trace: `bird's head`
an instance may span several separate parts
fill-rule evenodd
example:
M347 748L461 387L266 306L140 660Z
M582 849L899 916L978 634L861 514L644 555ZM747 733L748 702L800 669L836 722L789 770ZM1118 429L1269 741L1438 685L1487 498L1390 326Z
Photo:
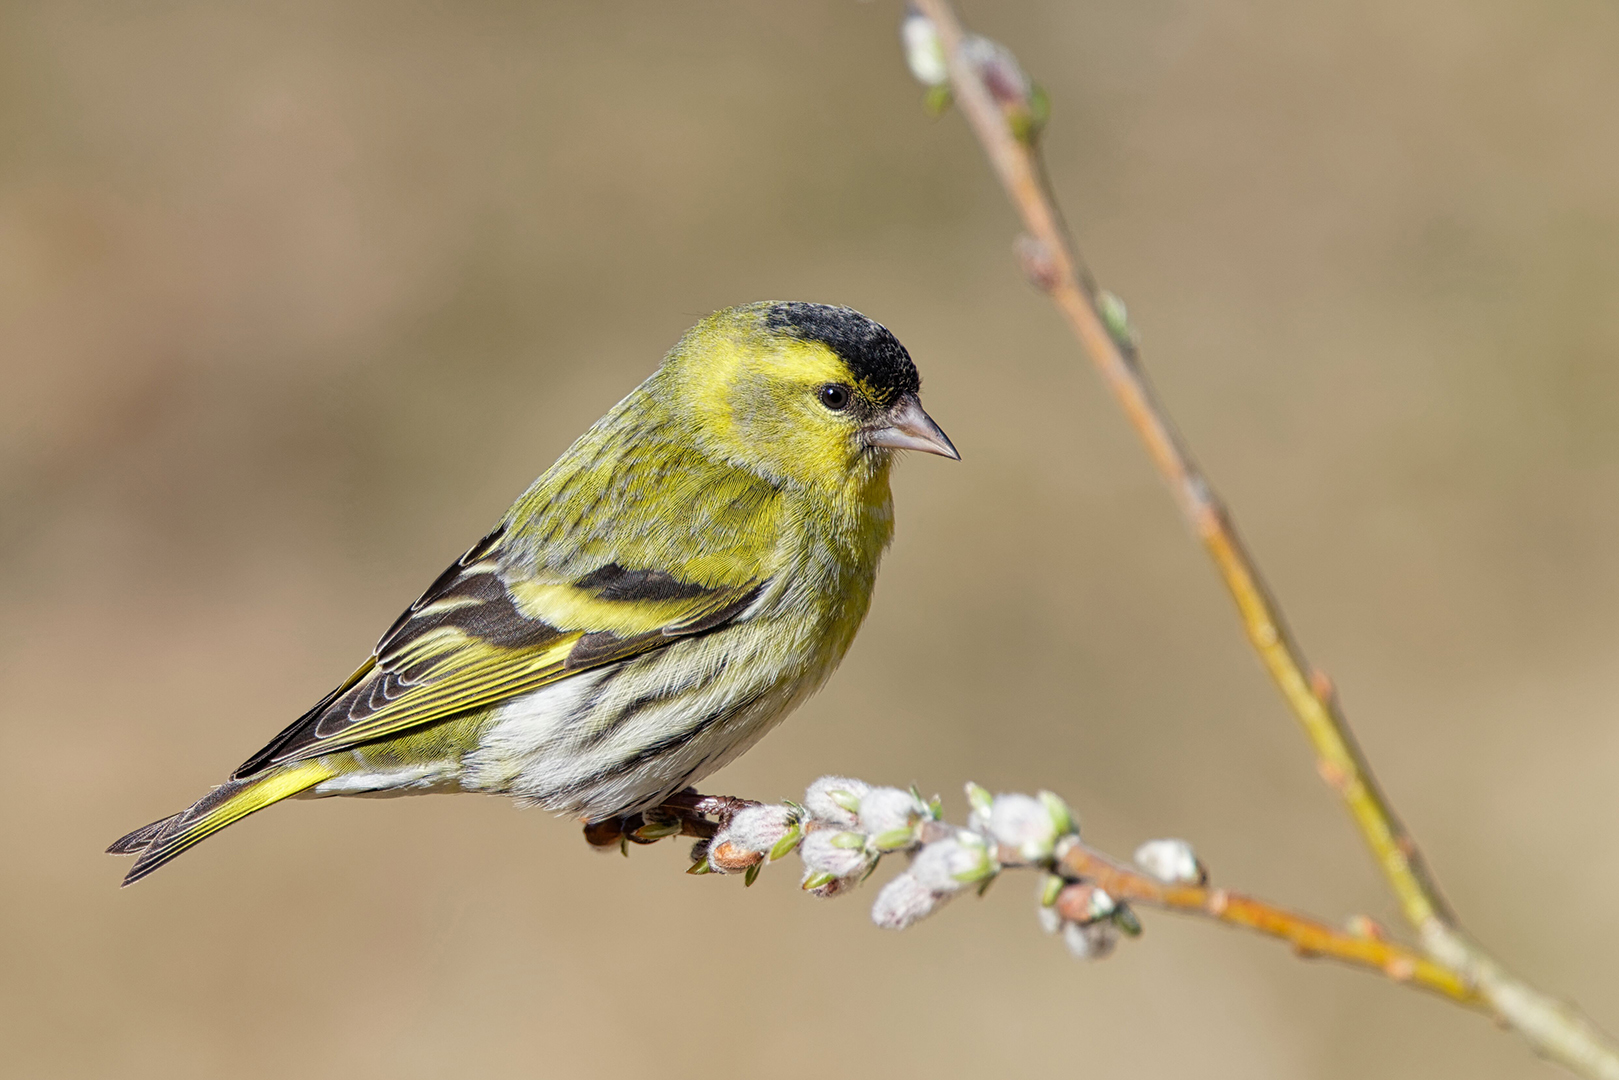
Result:
M814 489L841 490L885 475L895 450L916 450L959 459L956 449L919 403L919 375L905 348L885 327L850 308L799 302L764 302L718 311L690 329L663 365L677 412L697 418L699 436L713 453L768 477Z

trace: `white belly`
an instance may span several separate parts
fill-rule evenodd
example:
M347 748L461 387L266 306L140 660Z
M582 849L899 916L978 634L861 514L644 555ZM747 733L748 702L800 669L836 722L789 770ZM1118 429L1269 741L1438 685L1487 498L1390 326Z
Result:
M585 672L500 705L485 728L478 748L464 759L460 783L465 790L510 794L552 810L597 819L645 810L720 768L752 745L821 681L794 664L776 665L716 636L681 642L614 667Z

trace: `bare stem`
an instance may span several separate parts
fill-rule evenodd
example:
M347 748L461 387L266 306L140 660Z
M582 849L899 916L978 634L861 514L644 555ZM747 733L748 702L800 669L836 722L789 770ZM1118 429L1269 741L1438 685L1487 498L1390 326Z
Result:
M1574 1009L1518 980L1462 932L1411 837L1380 790L1338 704L1329 679L1308 663L1221 503L1153 393L1129 339L1109 327L1047 185L1032 139L1020 139L975 67L962 53L963 32L947 0L915 0L916 7L933 22L946 57L952 91L1029 233L1022 249L1030 278L1051 296L1127 417L1211 557L1236 604L1247 636L1311 743L1321 775L1341 796L1408 920L1418 932L1431 958L1477 989L1504 1022L1518 1031L1540 1052L1582 1075L1619 1080L1619 1046Z
M1475 987L1449 968L1400 943L1390 941L1369 921L1363 932L1351 933L1260 899L1197 882L1166 882L1084 844L1076 833L1066 836L1051 855L1030 862L1015 848L997 843L993 849L997 870L1030 869L1059 875L1069 881L1053 902L1063 919L1081 924L1097 917L1087 907L1090 885L1103 890L1115 902L1201 916L1284 941L1302 957L1324 957L1419 988L1429 990L1469 1007L1489 1009ZM688 789L647 813L586 825L585 837L594 847L648 844L676 834L711 840L740 809L760 804L732 797L710 797ZM770 852L739 849L731 843L722 873L760 867L771 859ZM962 828L941 819L920 824L911 853L920 845L958 837ZM801 823L805 833L826 829L843 832L844 825L809 818ZM696 867L713 872L713 852L699 847Z
M1395 981L1432 991L1473 1008L1487 1008L1478 990L1449 967L1436 962L1403 945L1377 936L1352 934L1256 898L1202 884L1166 884L1078 843L1065 849L1058 863L1065 874L1094 883L1117 901L1208 917L1223 923L1287 941L1301 957L1325 957L1387 976ZM1064 910L1065 896L1059 896L1058 909L1066 917L1079 919L1083 912Z

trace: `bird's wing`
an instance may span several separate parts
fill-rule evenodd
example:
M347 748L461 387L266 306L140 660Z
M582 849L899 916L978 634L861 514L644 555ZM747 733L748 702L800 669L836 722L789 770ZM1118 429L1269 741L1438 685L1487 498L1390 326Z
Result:
M450 566L381 638L372 656L350 678L243 764L232 778L245 778L272 766L333 753L522 695L578 672L621 660L725 625L742 614L765 587L758 578L726 584L702 586L657 569L626 569L613 560L569 581L527 577L508 582L502 572L503 525Z

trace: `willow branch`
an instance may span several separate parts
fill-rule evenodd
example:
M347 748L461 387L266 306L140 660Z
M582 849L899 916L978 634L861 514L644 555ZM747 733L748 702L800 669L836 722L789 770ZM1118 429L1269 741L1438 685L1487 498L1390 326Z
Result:
M991 796L975 784L966 785L974 810L965 827L943 820L941 800L925 802L916 794L841 777L824 777L809 787L803 804L772 805L682 792L648 812L587 825L584 836L594 847L622 849L674 836L698 837L692 872L746 875L749 884L766 865L798 852L805 862L805 886L822 895L839 896L865 880L885 856L904 855L911 864L880 895L873 914L879 925L899 930L932 913L956 892L975 886L981 890L1005 870L1032 870L1047 876L1041 903L1052 929L1077 928L1088 959L1106 955L1120 928L1132 935L1141 933L1132 905L1198 916L1285 942L1300 956L1325 958L1442 996L1471 1008L1488 1009L1475 988L1451 969L1385 937L1369 919L1357 918L1346 931L1254 897L1207 885L1207 871L1184 840L1156 840L1137 850L1137 866L1124 863L1083 842L1067 804L1053 794ZM917 870L930 848L952 851L948 877ZM832 842L806 854L805 838L817 833ZM908 899L895 903L882 899L896 890Z
M1230 515L1202 473L1148 384L1129 333L1109 322L1062 221L1025 123L1022 138L1015 129L1016 114L999 103L978 66L963 54L964 34L947 0L916 0L915 7L931 20L945 55L951 89L1029 234L1022 248L1029 277L1052 298L1129 420L1211 558L1235 603L1248 639L1311 743L1321 776L1342 798L1409 923L1419 934L1430 957L1476 987L1505 1023L1519 1031L1537 1050L1583 1075L1619 1079L1619 1050L1611 1039L1571 1007L1519 981L1462 932L1411 837L1380 789L1338 703L1329 679L1309 664L1234 527Z
M1065 874L1096 884L1116 900L1214 919L1224 924L1283 940L1301 957L1323 957L1381 974L1395 981L1431 991L1473 1008L1487 1007L1474 987L1449 967L1442 965L1399 943L1386 940L1368 923L1363 934L1352 934L1256 898L1199 883L1165 883L1083 845L1077 843L1063 850L1058 863ZM1078 894L1065 890L1056 903L1060 914L1074 918Z

